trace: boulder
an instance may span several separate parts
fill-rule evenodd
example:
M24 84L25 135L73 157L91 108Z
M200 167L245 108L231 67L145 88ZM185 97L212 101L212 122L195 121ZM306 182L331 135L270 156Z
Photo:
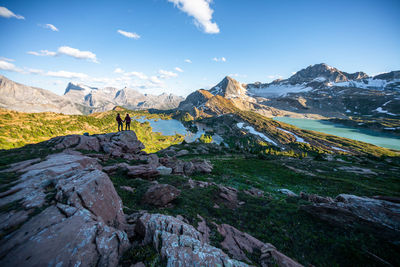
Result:
M29 165L21 170L22 174L15 185L11 188L9 193L0 198L0 206L20 203L17 207L0 213L0 233L6 233L0 243L0 266L6 266L95 266L117 266L120 258L125 250L129 247L129 241L126 233L120 230L126 224L121 202L109 177L103 172L97 160L75 152L71 153L65 152L48 156L44 161Z
M261 255L257 263L261 266L285 266L298 267L303 266L280 252L272 245L268 243L264 243L248 234L240 231L234 227L227 224L222 224L217 226L218 232L225 238L221 243L222 248L230 254L233 258L238 260L243 261L251 262L247 255L255 254L261 252Z
M108 226L87 210L69 206L67 207L75 212L68 214L55 206L51 206L28 221L19 229L4 238L0 246L0 265L5 266L59 266L63 265L68 266L117 266L119 258L129 245L128 239L125 233Z
M238 190L232 187L220 185L217 185L219 191L218 196L221 201L228 207L232 209L236 208L238 205L238 198L237 196Z
M143 197L143 202L149 204L162 207L165 206L172 201L177 198L180 194L180 190L171 185L165 184L156 184L152 186L146 191L146 192Z
M129 166L127 175L132 178L138 178L138 177L142 178L149 179L159 176L160 174L158 170L149 165L137 165L133 166Z
M366 197L361 197L353 195L343 194L339 194L333 202L328 202L316 203L309 205L301 206L302 210L318 218L338 227L353 227L358 225L367 230L368 232L389 240L400 241L400 204L383 200Z
M201 159L194 159L190 161L187 161L187 162L179 160L175 158L160 158L160 163L165 166L172 169L172 174L182 175L186 175L189 176L195 173L211 173L213 168L212 164L207 160Z
M308 201L316 203L331 203L335 201L332 198L328 197L322 197L315 194L307 194L303 192L300 192L300 198L301 198Z
M236 267L248 265L239 261L231 259L221 250L210 245L204 241L201 233L197 231L194 227L174 217L160 214L145 214L138 219L136 226L136 234L141 240L142 245L152 244L155 249L160 253L161 257L167 261L167 266L231 266Z

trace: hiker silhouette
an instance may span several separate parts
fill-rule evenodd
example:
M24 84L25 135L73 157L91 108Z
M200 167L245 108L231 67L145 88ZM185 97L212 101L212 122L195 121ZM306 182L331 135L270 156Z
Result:
M127 114L124 120L125 124L126 122L125 130L129 130L128 129L130 130L131 119L129 115L130 114Z
M121 118L119 112L116 117L116 120L118 124L118 131L123 131L123 122Z

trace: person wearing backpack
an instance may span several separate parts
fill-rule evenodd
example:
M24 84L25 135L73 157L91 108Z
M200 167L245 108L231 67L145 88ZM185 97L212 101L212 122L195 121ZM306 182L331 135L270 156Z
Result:
M126 124L125 129L126 130L130 129L128 130L130 130L131 119L129 115L130 114L127 114L124 120Z

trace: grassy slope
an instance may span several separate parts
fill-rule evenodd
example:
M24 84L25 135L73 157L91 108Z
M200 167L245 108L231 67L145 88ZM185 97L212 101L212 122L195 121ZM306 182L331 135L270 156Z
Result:
M171 184L182 190L181 196L174 202L172 207L161 209L145 205L140 200L150 184L149 180L129 179L122 173L110 176L126 208L126 213L144 209L154 212L185 216L193 226L197 226L197 214L204 217L212 231L212 244L218 246L221 238L211 222L231 224L263 241L272 243L282 252L306 265L311 264L318 266L378 266L382 263L370 254L372 253L394 265L400 265L397 255L400 246L388 243L360 229L348 229L336 228L311 217L298 208L308 202L285 197L275 189L286 188L298 193L302 191L333 197L340 193L344 193L369 196L378 195L400 196L400 161L392 157L391 162L360 156L340 155L347 162L331 161L317 161L310 157L301 159L271 155L268 159L260 159L250 154L227 149L230 155L221 154L215 151L208 155L194 156L183 156L184 161L194 157L205 157L212 161L215 170L209 175L195 175L190 178L205 181L209 180L239 189L239 200L246 203L235 209L229 209L217 196L218 192L216 187L190 189L187 185L187 178L173 175L160 177L157 182ZM0 150L0 169L13 162L39 157L43 158L47 155L57 151L50 151L45 142L9 150ZM146 258L148 263L160 261L157 254L149 248L143 248L142 251L129 251L127 263L138 258ZM99 113L88 117L89 125L105 124L110 123L113 128L115 111L107 113ZM268 132L268 125L273 129L272 121L250 115L241 119L255 120L254 124L256 129ZM343 166L353 166L370 169L378 175L359 175L339 170ZM0 180L0 193L10 187L16 178L13 173L3 174ZM266 192L264 198L255 198L244 194L243 190L254 186ZM137 129L146 141L151 143L151 136L144 136L150 129L142 123ZM120 189L120 185L128 185L136 189L134 193L127 192ZM286 166L317 174L312 176L294 171ZM196 144L178 146L193 151ZM298 128L290 128L291 131L298 133ZM160 115L142 114L156 118ZM221 208L214 208L216 202ZM84 123L78 118L76 123Z
M116 114L119 112L122 114L129 113L132 118L144 116L147 118L165 119L169 119L169 116L161 114L151 114L145 111L131 111L120 108L118 111L114 110L101 113L92 114L88 116L82 115L67 115L47 112L45 113L24 113L0 109L0 149L7 149L21 147L27 144L38 143L49 139L53 137L71 134L82 134L86 132L90 134L97 134L117 131L117 125L115 121ZM135 131L139 139L145 144L147 152L154 152L174 144L180 143L183 139L181 135L171 136L164 136L159 133L153 133L149 123L140 123L136 121L132 121L131 126L131 130Z
M141 201L143 194L150 185L150 181L127 179L122 172L111 177L125 205L130 208L125 211L128 213L144 209L154 212L183 216L196 227L198 222L197 213L205 218L212 231L211 242L218 247L221 237L211 223L227 223L258 238L264 242L270 242L287 255L306 265L311 264L318 266L380 266L381 262L371 256L370 252L395 265L400 264L397 254L400 247L389 243L360 229L345 229L334 227L313 218L299 209L300 205L309 204L305 201L286 197L276 191L281 188L287 188L297 193L301 191L333 197L340 193L345 193L370 196L378 194L400 196L400 179L397 174L400 169L398 163L391 165L384 162L367 161L358 163L352 161L352 157L346 158L347 163L339 162L317 161L310 159L299 159L284 157L275 157L269 160L264 160L233 153L231 155L211 154L202 156L211 160L214 166L213 172L209 175L193 175L192 179L214 182L239 189L239 200L246 203L235 209L229 209L217 196L219 190L215 187L189 189L186 178L177 176L164 176L158 179L158 183L167 183L175 186L182 190L181 196L175 201L173 207L159 209L145 205ZM357 166L363 168L372 168L378 175L362 176L338 170L342 166ZM265 190L265 198L255 198L243 193L243 189L254 187ZM284 165L310 171L319 169L318 177L295 172ZM128 185L136 189L133 194L119 189L120 185ZM185 160L199 156L183 156ZM214 208L216 202L221 208Z

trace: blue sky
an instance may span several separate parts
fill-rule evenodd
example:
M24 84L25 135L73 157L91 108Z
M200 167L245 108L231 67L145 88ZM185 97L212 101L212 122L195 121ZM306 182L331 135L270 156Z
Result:
M279 77L287 78L294 72L310 65L323 62L347 72L364 71L371 75L400 69L400 0L333 1L323 0L147 0L82 1L13 0L0 2L0 74L18 82L47 89L62 95L68 82L73 81L97 87L109 86L134 88L144 93L156 93L169 92L184 96L199 88L207 88L219 82L224 76L229 75L244 83L259 81L268 82Z

